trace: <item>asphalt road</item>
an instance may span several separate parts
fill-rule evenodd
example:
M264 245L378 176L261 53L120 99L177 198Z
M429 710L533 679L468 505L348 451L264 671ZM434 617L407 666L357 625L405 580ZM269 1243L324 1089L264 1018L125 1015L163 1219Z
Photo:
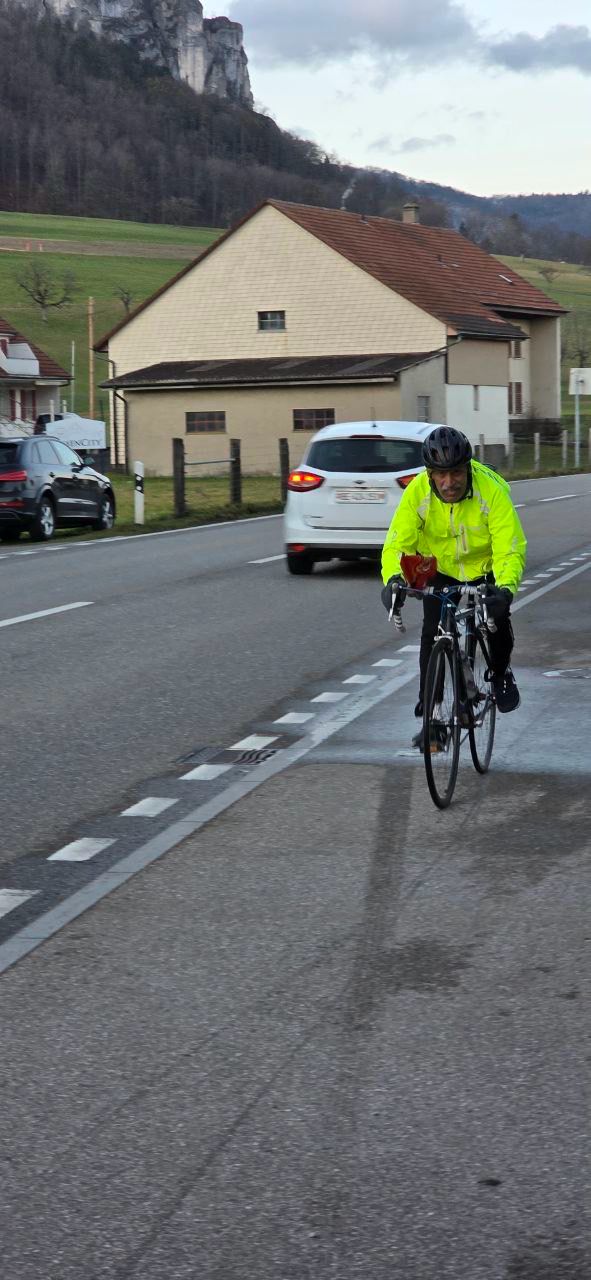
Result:
M91 602L86 608L1 628L5 727L0 746L3 813L0 864L26 854L41 855L73 838L80 820L123 807L147 777L178 771L177 760L196 748L226 744L248 730L253 718L272 719L282 704L346 664L358 660L381 646L385 655L393 639L379 599L377 572L370 566L323 566L310 578L288 578L282 559L255 564L282 553L281 519L271 519L126 540L54 545L35 552L32 544L0 549L0 621L79 602ZM519 484L514 487L530 542L528 568L531 572L582 546L591 529L591 477L581 476ZM581 496L556 502L541 501L567 492Z
M174 759L198 744L225 746L308 706L321 689L359 688L358 702L314 748L264 781L0 977L0 1019L3 1030L0 1232L6 1280L548 1280L591 1280L589 1118L583 1091L591 1054L581 1013L589 937L588 889L591 666L588 595L591 560L573 558L591 547L591 481L570 478L515 488L530 541L529 585L518 600L516 665L524 702L518 714L500 719L493 771L481 780L463 758L456 803L443 815L428 800L422 765L408 750L414 695L418 610L408 606L408 634L394 639L377 598L374 571L330 567L307 579L288 579L281 561L251 564L282 551L277 521L0 560L4 618L88 599L88 608L4 628L8 708L22 707L3 743L12 782L4 808L3 876L23 857L33 876L59 840L111 827L124 803L201 784L223 798L227 774L210 783L185 783Z

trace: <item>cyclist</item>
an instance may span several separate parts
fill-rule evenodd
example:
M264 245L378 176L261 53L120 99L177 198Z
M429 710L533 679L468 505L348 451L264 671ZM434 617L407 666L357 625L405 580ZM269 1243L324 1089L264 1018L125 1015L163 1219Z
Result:
M489 467L473 459L470 442L462 432L450 426L437 426L425 440L421 449L426 470L418 474L407 486L389 528L382 553L383 603L389 611L396 587L404 582L400 564L400 555L417 553L436 557L438 571L431 584L437 588L484 582L491 584L487 602L490 615L498 627L490 636L493 684L498 710L507 714L520 705L520 695L509 663L514 641L509 608L520 582L525 565L526 539L511 497L509 484ZM415 716L422 716L424 681L441 614L441 602L432 597L424 597L420 653L420 684ZM413 738L413 745L422 748L422 731Z

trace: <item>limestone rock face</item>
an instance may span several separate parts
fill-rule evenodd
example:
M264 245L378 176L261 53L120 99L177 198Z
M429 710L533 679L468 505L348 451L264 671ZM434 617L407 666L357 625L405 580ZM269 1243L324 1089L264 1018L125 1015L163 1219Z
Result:
M134 45L143 56L166 68L176 78L187 81L197 93L207 93L226 98L249 108L253 107L247 57L243 45L243 27L223 16L204 20L202 0L51 0L54 10L79 22L87 21L95 31Z

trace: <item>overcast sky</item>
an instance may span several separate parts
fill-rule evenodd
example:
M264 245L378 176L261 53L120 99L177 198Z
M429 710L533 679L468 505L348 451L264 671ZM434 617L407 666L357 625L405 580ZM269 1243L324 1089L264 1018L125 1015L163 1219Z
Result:
M435 0L224 0L216 6L206 0L206 16L222 12L243 23L255 101L267 109L280 126L311 138L344 161L396 170L410 176L448 184L478 194L574 191L591 188L591 0Z

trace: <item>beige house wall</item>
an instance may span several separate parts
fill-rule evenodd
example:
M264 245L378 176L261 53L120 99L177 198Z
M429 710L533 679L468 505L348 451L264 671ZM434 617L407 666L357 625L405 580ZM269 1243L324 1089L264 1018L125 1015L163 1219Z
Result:
M142 461L148 474L168 475L172 473L172 438L184 438L187 461L199 462L229 457L229 438L240 438L243 471L277 473L279 469L278 440L283 437L288 439L292 466L299 463L312 432L293 430L293 408L333 408L337 422L379 418L398 421L400 415L400 390L398 384L375 384L355 387L336 386L184 391L128 393L129 459ZM226 414L226 433L185 434L185 413L192 411L210 411L223 410ZM205 467L194 473L207 474Z
M419 397L429 396L429 421L436 423L446 423L446 415L445 357L441 356L402 371L400 375L401 397L401 419L405 421L417 421L419 412Z
M450 345L448 356L448 381L450 385L459 384L466 385L507 386L508 376L508 354L509 348L507 342L465 339L460 342Z
M530 321L529 361L531 384L529 397L529 412L532 416L551 419L559 419L561 414L560 354L560 320L556 318L537 318Z
M123 328L109 343L109 354L118 375L166 360L284 357L430 351L446 345L446 326L373 278L272 207L266 206ZM258 332L259 310L285 310L285 332Z

